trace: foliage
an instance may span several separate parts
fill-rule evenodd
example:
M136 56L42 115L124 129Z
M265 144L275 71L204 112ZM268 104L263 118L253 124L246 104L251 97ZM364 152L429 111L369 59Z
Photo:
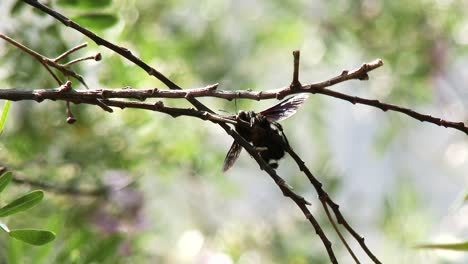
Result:
M50 242L55 239L55 234L51 231L32 229L11 229L4 223L0 221L0 226L4 231L8 233L10 237L20 240L29 244L36 245L43 245ZM22 196L18 198L4 206L0 208L0 217L3 217L15 214L29 209L33 207L39 203L42 199L44 195L42 191L36 190ZM1 193L10 181L11 183L12 176L11 172L7 172L0 176L0 191Z

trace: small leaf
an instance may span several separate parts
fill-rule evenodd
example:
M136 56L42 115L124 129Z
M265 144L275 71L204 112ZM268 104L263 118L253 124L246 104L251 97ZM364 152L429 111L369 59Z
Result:
M91 9L95 10L101 8L103 8L111 4L112 0L57 0L57 4L62 6L69 7L84 9Z
M468 241L464 242L458 243L436 244L424 244L416 246L416 248L421 249L438 249L449 250L464 251L468 251Z
M43 245L50 242L54 240L56 236L53 232L45 230L27 229L18 229L14 230L11 230L9 233L10 236L17 239L30 244L35 245Z
M95 14L89 13L91 14L85 14L74 17L73 18L74 21L84 27L87 27L99 30L103 30L109 28L118 22L118 20L116 16L108 14Z
M43 198L44 195L42 191L38 190L29 193L15 200L2 208L0 208L0 217L2 217L17 213L28 209L34 206L40 202Z
M8 185L12 178L12 174L11 172L7 172L3 174L0 178L0 193L4 190L7 185Z
M5 123L8 113L10 105L10 101L8 100L6 100L3 109L2 114L0 118L0 135L2 134Z

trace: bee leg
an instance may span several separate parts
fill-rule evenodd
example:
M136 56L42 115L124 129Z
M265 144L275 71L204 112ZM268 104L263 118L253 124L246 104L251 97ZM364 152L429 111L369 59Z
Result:
M274 169L277 169L278 167L278 163L275 161L271 162L270 161L269 166L270 166Z
M261 152L266 151L269 149L266 147L255 147L255 149L257 152Z

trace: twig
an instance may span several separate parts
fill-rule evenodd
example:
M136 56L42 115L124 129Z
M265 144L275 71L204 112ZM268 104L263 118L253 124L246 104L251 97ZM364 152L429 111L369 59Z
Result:
M61 186L41 181L28 179L18 173L13 173L13 177L12 180L14 183L26 185L33 187L42 189L46 191L58 194L68 195L85 196L102 196L106 195L107 191L105 188L89 189L85 189L74 187ZM0 175L8 169L3 166L0 166Z
M360 262L354 253L351 248L348 244L344 237L341 233L339 229L336 225L334 220L329 211L328 208L327 204L323 201L321 201L322 205L324 209L328 219L338 236L340 240L341 240L348 252L357 264L360 264Z
M401 113L423 122L427 122L430 123L448 128L452 128L463 132L468 135L468 127L462 122L455 122L442 119L438 117L434 117L430 115L420 113L408 108L406 108L391 104L383 103L378 100L367 99L359 97L349 95L326 89L312 89L314 93L322 94L330 96L348 101L353 104L361 104L375 107L380 109L383 111L392 111Z
M65 67L68 67L76 63L87 60L93 60L98 61L102 58L100 53L95 54L97 55L93 55L76 59L62 65Z
M51 192L58 194L68 195L87 196L102 196L106 194L106 189L102 188L103 189L82 189L74 187L58 186L53 184L40 181L37 181L24 178L15 175L12 180L15 183L28 185L34 187L40 188L46 191Z
M317 193L320 200L323 203L330 205L337 219L339 224L343 225L348 232L357 240L361 247L366 253L373 262L377 264L381 264L377 257L373 254L364 242L364 238L359 235L347 222L341 213L337 204L329 197L328 193L323 190L322 185L306 166L304 161L298 156L292 148L288 144L287 151L297 164L299 168L307 177L311 183L314 187Z
M58 58L53 59L54 62L58 62L67 56L76 51L87 46L89 44L85 43L83 43L81 44L76 46L70 49L57 57Z
M51 59L45 56L40 54L35 51L16 41L3 34L0 34L0 38L2 38L8 42L12 44L21 50L27 53L33 57L37 60L43 65L59 84L59 86L63 82L52 72L48 66L52 67L60 71L65 76L70 76L74 78L84 85L87 89L87 86L82 76L71 70L67 68L67 66L60 64L55 61L57 59ZM70 54L74 51L76 51L76 47L71 49L73 51L68 51L66 55Z
M302 86L299 80L299 74L300 56L300 51L298 50L296 50L294 51L293 52L294 61L293 66L293 79L290 85L290 90L297 90L301 89Z

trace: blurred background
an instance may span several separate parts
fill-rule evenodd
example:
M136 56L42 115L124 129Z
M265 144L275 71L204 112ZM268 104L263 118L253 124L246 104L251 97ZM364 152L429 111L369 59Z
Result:
M57 239L46 246L35 247L0 235L0 263L197 263L201 264L296 263L329 263L324 246L298 208L284 196L271 180L244 151L232 170L224 174L220 170L232 139L216 125L185 117L176 118L143 110L115 109L112 115L94 106L71 105L78 122L67 125L64 102L14 102L0 141L0 165L25 178L73 188L107 190L107 196L61 195L47 192L43 203L25 213L7 219L9 226L45 228L57 232ZM370 73L370 81L349 81L330 88L349 94L396 104L452 121L466 121L468 96L465 84L468 79L468 1L459 0L401 0L279 1L186 0L144 1L128 0L74 1L43 1L111 41L127 48L186 89L220 82L219 89L232 90L249 89L258 91L283 87L290 83L292 74L292 50L301 49L300 81L305 84L324 80L378 58L384 59L384 66ZM468 140L462 132L417 121L409 117L314 94L295 116L282 123L291 144L339 205L348 221L365 239L372 252L385 263L467 263L468 257L462 252L413 249L417 244L461 242L468 239L466 195L468 160ZM90 44L70 58L103 53L102 62L84 62L72 68L83 75L90 88L165 88L162 84L129 62L84 38L78 33L20 1L4 0L0 2L0 32L51 58L85 41ZM53 78L31 57L3 41L0 45L0 88L37 89L58 87ZM311 185L287 156L280 164L278 171L295 189L313 203L311 210L321 223L332 242L340 263L353 263L327 220ZM258 102L238 99L236 103L205 97L202 102L214 109L234 114L238 109L262 110L278 102L274 100ZM16 184L9 187L0 199L4 203L34 187ZM347 236L352 247L364 263L370 263L356 242ZM166 106L189 107L185 100L164 100ZM74 81L74 89L85 88Z

